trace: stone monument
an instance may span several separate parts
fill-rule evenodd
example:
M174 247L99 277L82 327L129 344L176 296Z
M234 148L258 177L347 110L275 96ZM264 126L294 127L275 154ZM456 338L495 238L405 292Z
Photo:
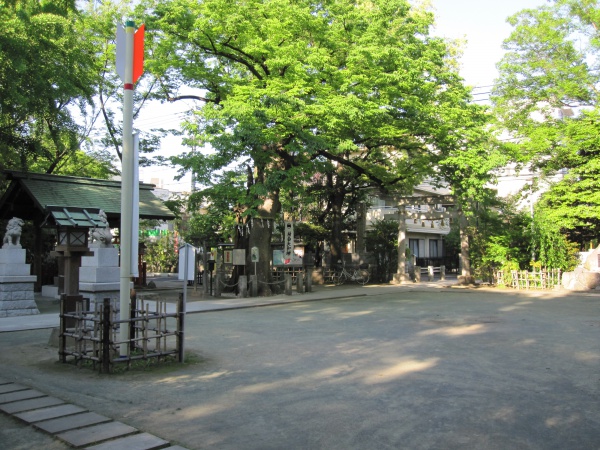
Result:
M600 245L599 247L583 255L584 258L581 264L573 271L564 273L562 279L562 286L566 289L574 291L585 291L597 289L600 287Z
M3 240L3 245L0 251L0 317L31 315L39 313L34 297L34 284L37 277L30 274L30 264L26 264L26 250L21 247L20 239L24 221L15 217L9 220Z
M90 239L91 243L89 246L94 255L82 257L79 275L79 294L86 298L90 298L90 307L93 311L95 302L102 302L104 298L110 298L112 302L119 300L120 292L120 283L119 250L112 245L113 238L105 212L100 210L99 215L104 226L96 227L90 230Z

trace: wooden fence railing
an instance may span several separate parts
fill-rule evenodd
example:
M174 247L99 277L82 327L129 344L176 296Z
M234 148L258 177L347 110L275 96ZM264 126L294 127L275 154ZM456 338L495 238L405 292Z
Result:
M562 273L560 269L549 269L551 270L532 271L534 272L511 270L509 274L499 270L496 275L496 282L498 286L510 287L514 289L553 289L556 287L561 285L561 279Z
M84 362L90 362L94 370L98 364L100 372L112 372L115 364L125 364L129 367L133 361L157 358L175 357L179 362L183 362L184 312L182 295L179 299L176 312L167 313L167 302L138 299L132 301L130 319L119 321L119 313L108 298L96 303L93 312L87 306L88 300L80 297L69 303L64 295L61 304L59 354L61 362L75 362L79 365ZM120 326L123 322L129 323L129 337L125 340L119 340ZM121 355L120 348L123 344L128 349L126 357ZM74 310L66 304L75 305Z

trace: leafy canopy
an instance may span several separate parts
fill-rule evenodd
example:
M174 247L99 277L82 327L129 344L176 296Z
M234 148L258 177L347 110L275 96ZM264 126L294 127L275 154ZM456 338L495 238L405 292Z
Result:
M333 166L344 166L353 170L356 181L386 189L401 187L408 191L425 176L434 174L434 167L447 155L457 155L476 135L471 131L487 120L479 108L469 103L470 95L453 67L450 49L444 40L428 35L434 15L403 0L380 0L356 3L339 0L321 2L278 0L252 0L248 2L171 0L166 2L150 2L154 16L147 21L150 29L160 30L160 43L156 49L164 55L165 66L155 68L173 89L183 85L202 89L204 103L197 113L194 131L197 145L209 145L213 151L187 156L178 161L198 173L202 182L209 185L222 168L238 164L264 168L264 184L252 187L260 194L278 189L289 190L309 180L315 173L331 171ZM456 170L459 160L447 163Z
M525 10L508 19L515 29L505 43L507 53L499 65L500 75L494 94L495 111L501 126L508 130L517 141L511 146L516 160L537 170L546 182L537 184L550 186L536 209L536 214L542 215L545 222L568 234L569 239L582 243L600 233L600 210L598 153L598 87L600 80L600 42L597 29L600 24L600 9L595 1L581 0L557 0L548 5L530 10Z

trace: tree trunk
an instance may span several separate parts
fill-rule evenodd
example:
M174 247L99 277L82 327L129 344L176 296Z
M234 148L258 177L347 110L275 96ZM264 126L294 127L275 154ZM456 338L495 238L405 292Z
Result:
M255 275L258 283L258 296L269 296L273 294L273 289L271 273L271 257L272 259L271 242L272 232L274 221L270 219L254 219L250 221L249 249L247 252L246 262L248 269L249 275ZM258 262L252 262L251 255L251 251L253 247L258 248Z
M275 190L263 197L258 198L263 202L257 209L257 217L244 216L241 239L237 239L243 246L236 245L237 248L246 248L246 276L255 275L258 283L257 291L259 296L267 296L272 295L273 291L272 285L271 266L272 253L271 248L271 239L275 222L281 210L281 204L279 198L279 192ZM264 185L266 176L264 169L258 166L252 170L248 167L248 193L256 182ZM258 261L252 261L252 250L255 246L258 250Z
M333 265L338 263L338 261L342 259L343 237L342 232L344 228L343 223L343 209L345 197L345 192L342 185L342 187L336 186L337 188L331 197L331 203L332 226L330 243L331 259L331 264Z

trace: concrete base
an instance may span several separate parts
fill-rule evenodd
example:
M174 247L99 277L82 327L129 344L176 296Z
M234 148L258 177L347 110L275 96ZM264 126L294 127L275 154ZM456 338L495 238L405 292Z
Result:
M394 276L390 282L390 284L396 285L401 284L412 283L412 281L408 273L400 274L402 273L396 273L392 275Z
M461 285L475 285L475 278L471 276L465 276L461 275L457 277L458 283L456 284Z
M102 303L105 298L110 298L113 304L116 302L118 305L120 298L120 292L119 288L115 289L110 289L104 290L98 287L98 284L95 285L97 288L93 290L89 290L80 284L80 288L79 295L90 300L90 308L93 312L96 303ZM107 283L107 285L112 285L111 283Z
M41 293L42 297L46 297L58 299L60 298L59 294L59 290L58 286L50 285L43 285Z
M118 266L118 250L115 248L90 248L94 252L93 256L82 257L82 264L79 274L79 294L86 298L90 298L90 307L93 311L97 302L102 303L105 298L110 298L112 302L119 302L120 292L120 269Z
M30 282L0 283L0 317L6 317L32 315L40 314L34 299L34 281Z
M26 253L25 249L19 248L2 248L0 251L0 317L7 317L40 314L34 299L34 283L37 281L35 276L30 275L30 264L25 263L26 257Z

